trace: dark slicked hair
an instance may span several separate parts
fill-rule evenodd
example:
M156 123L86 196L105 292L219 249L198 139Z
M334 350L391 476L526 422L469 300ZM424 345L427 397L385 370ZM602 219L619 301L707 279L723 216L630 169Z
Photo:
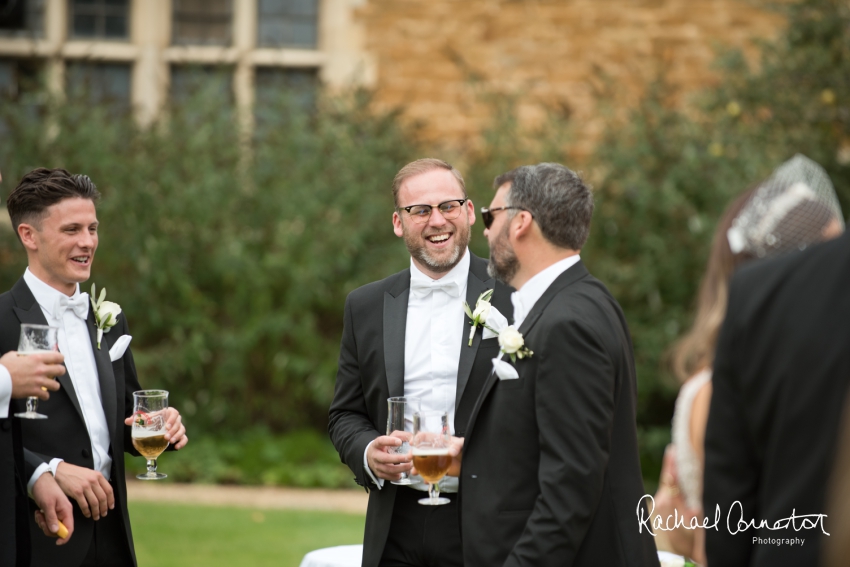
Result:
M506 196L506 204L529 211L539 226L543 235L548 241L557 246L574 250L580 250L588 238L594 204L591 190L576 173L562 165L555 163L543 163L536 165L519 167L511 172L513 176L511 187ZM512 209L507 212L513 217L518 213L518 209Z
M47 208L67 198L78 198L89 199L96 204L100 198L100 194L91 179L85 175L73 175L64 169L37 168L25 175L6 200L7 209L14 229L16 233L19 225L23 223L33 224L38 230L46 214Z

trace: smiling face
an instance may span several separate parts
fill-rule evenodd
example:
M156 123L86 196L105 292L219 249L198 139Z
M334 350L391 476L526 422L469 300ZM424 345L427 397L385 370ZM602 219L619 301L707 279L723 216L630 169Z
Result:
M76 291L76 285L89 279L94 256L98 243L96 210L93 201L83 198L66 198L47 208L43 219L39 222L21 223L18 228L21 239L27 250L30 270L40 279L52 287L70 296Z
M438 279L453 268L461 260L470 240L470 226L476 222L472 201L466 200L458 218L447 220L435 206L447 201L464 199L464 193L458 181L450 171L445 169L434 169L405 179L399 190L398 201L400 207L426 204L434 207L427 222L420 224L415 223L406 211L395 212L393 216L394 231L397 236L402 237L417 267L433 279Z

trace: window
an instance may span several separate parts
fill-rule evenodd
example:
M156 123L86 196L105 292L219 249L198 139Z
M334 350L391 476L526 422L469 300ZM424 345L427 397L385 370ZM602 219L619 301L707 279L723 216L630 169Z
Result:
M268 67L257 67L255 71L255 94L254 113L257 136L263 137L270 131L285 124L290 118L291 112L312 112L315 106L319 82L316 69L291 69Z
M172 65L170 90L172 100L178 103L183 103L195 97L210 97L217 101L225 100L233 103L232 79L233 71L232 67L209 65Z
M91 38L124 39L128 38L129 22L129 0L69 0L69 17L71 38Z
M96 63L77 61L68 62L66 74L67 80L67 91L70 97L82 97L95 104L104 104L116 110L130 110L131 69L129 64L109 63Z
M176 45L214 45L225 46L231 44L232 12L232 0L173 0L173 28L172 43Z
M36 59L0 59L0 97L6 100L18 100L22 95L40 90L41 84L41 61Z
M0 0L0 37L41 37L43 33L43 20L44 0Z
M318 0L258 0L258 45L266 47L292 47L312 49L317 48L318 12Z

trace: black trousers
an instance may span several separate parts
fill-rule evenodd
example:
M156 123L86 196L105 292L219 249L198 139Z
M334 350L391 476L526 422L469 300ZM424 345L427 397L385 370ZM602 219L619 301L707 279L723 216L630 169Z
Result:
M419 499L428 497L428 493L419 491L403 486L398 486L389 533L379 567L462 567L463 560L457 500L457 494L440 493L451 500L450 504L435 506L418 505Z
M132 567L133 563L128 547L121 512L117 507L94 523L94 531L88 551L80 567Z

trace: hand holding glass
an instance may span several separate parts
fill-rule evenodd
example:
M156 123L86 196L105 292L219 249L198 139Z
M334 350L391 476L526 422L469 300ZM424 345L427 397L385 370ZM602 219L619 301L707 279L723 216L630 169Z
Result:
M413 418L414 435L411 443L413 456L413 464L419 475L429 484L429 498L420 499L418 504L427 505L441 505L451 503L448 498L440 497L438 483L448 471L452 462L452 457L449 450L450 446L450 438L447 412L415 412Z
M132 429L132 442L137 451L147 460L147 472L136 477L141 480L158 480L167 478L166 474L158 473L156 460L169 444L165 439L166 427L166 411L168 407L168 392L163 390L141 390L133 393L134 399L134 409Z
M20 334L18 349L18 356L21 356L51 352L58 350L58 327L53 327L45 325L31 324L22 324ZM46 415L37 412L38 397L28 397L26 401L26 412L13 414L17 417L27 419L47 419Z
M388 412L387 435L400 438L404 442L400 446L390 448L390 452L397 454L410 454L410 440L412 436L412 424L409 424L405 417L407 413L419 412L419 398L401 396L388 398ZM408 472L402 472L400 479L391 483L398 485L409 485L413 483Z

